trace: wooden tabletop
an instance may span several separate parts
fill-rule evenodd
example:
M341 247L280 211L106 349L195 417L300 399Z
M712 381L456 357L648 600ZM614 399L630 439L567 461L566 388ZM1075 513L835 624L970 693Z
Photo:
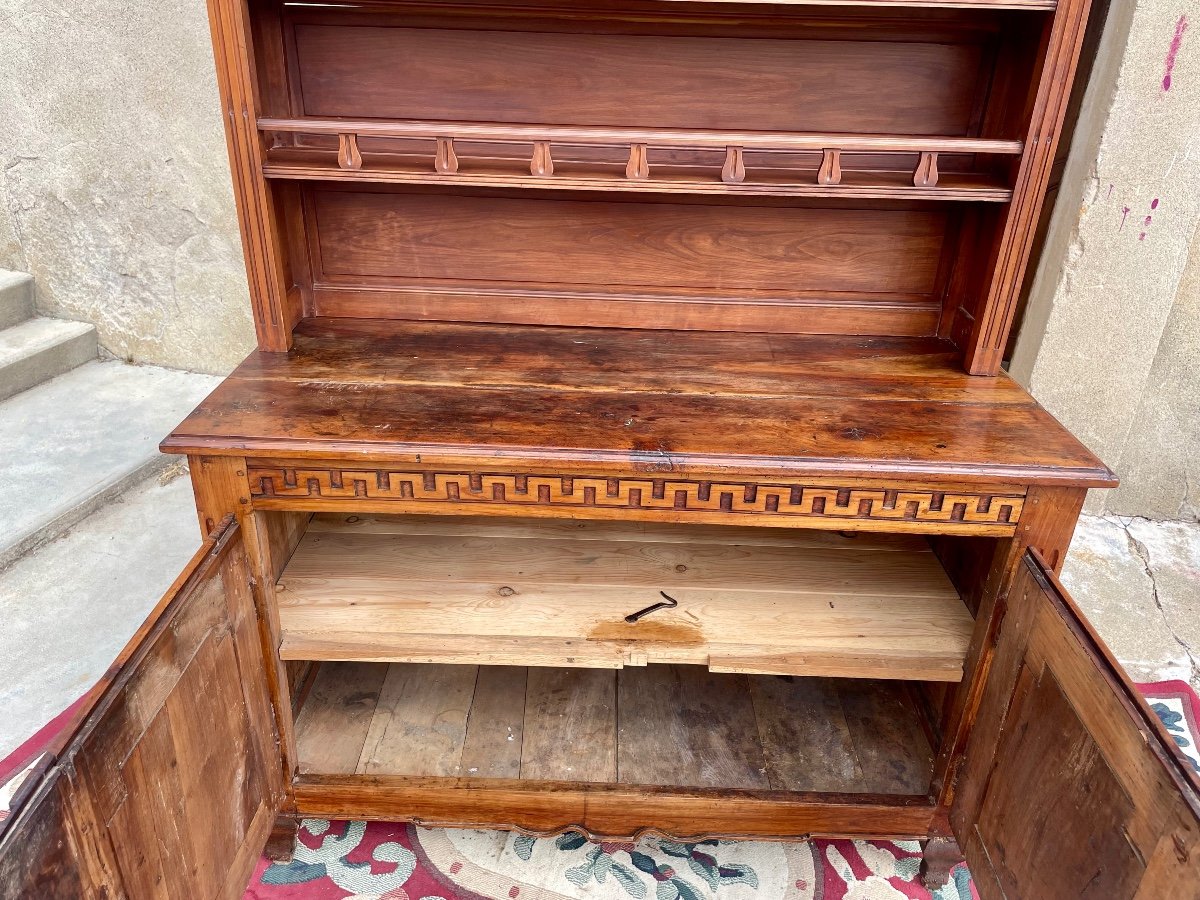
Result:
M984 483L1113 486L1113 473L1009 377L967 376L952 345L934 338L814 336L456 324L319 318L302 321L290 353L253 353L161 444L164 452L307 458L343 458L436 465L537 464L545 471L797 474Z

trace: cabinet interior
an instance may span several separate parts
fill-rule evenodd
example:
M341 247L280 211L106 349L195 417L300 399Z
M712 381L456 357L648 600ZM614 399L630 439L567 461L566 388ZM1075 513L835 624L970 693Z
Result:
M920 535L574 519L265 512L280 545L276 600L282 657L293 677L298 775L348 774L647 785L741 790L916 795L927 791L941 712L960 680L975 621L942 559L954 560L953 543L980 539L941 537L939 550ZM665 598L677 602L630 623L625 618Z
M915 700L903 682L712 673L699 666L656 664L612 670L579 668L335 662L322 665L295 721L299 775L380 775L589 783L768 791L919 795L928 791L933 755Z

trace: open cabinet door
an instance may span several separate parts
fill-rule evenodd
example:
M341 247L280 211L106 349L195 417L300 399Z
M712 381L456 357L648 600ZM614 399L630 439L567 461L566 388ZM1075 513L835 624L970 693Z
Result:
M950 820L984 900L1027 898L1090 898L1109 900L1128 898L1200 898L1200 785L1159 721L1040 558L1029 553L1022 560L1001 623L989 677L957 787Z
M7 898L241 898L273 823L283 792L283 776L246 556L237 524L229 518L218 527L86 701L77 724L52 747L41 778L31 779L0 834L0 896Z

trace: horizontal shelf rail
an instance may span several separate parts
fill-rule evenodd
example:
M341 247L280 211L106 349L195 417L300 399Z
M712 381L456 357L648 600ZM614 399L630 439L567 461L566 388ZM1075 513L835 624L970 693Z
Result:
M530 145L529 178L551 181L555 178L554 145L577 147L616 147L628 151L624 180L677 191L717 181L717 172L711 180L670 178L659 183L653 176L649 151L653 149L692 150L725 150L719 181L728 186L744 185L777 192L788 189L770 181L747 184L746 151L821 152L822 158L813 184L836 193L843 180L842 159L843 153L896 154L918 155L910 186L932 192L939 184L938 158L940 154L1017 156L1023 151L1022 141L938 136L624 128L302 118L298 119L261 118L257 126L264 132L338 137L337 168L349 173L360 172L365 167L359 141L364 138L432 141L428 172L441 176L458 176L461 171L455 141ZM1008 200L1009 190L989 185L971 188L951 187L949 193L971 199ZM321 177L320 167L291 166L296 177ZM288 164L268 165L268 176L288 177ZM899 185L884 185L874 189L883 197L904 189ZM619 181L610 177L582 179L589 184ZM384 180L412 180L398 172L390 179L383 173ZM512 184L514 176L498 176Z

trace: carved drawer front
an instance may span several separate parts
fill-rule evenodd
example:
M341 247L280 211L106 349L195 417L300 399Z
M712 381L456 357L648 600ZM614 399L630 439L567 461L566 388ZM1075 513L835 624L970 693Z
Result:
M689 478L618 477L474 472L399 471L385 469L252 463L247 472L255 505L260 508L344 508L350 504L370 505L393 504L397 513L405 506L424 512L553 515L555 510L584 517L660 519L728 524L752 516L756 525L999 535L1012 534L1023 507L1024 492L1016 487L1001 492L860 484L856 486L771 479L752 480Z

